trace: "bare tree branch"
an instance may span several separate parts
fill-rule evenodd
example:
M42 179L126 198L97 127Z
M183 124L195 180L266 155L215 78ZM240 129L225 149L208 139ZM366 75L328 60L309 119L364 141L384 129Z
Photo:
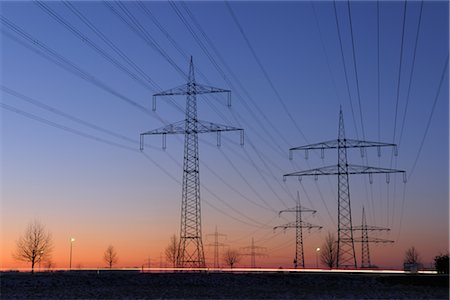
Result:
M321 252L321 262L325 265L330 268L332 268L336 266L337 260L337 243L336 239L334 235L328 232L327 236L326 236L324 244L322 245Z
M109 245L104 254L104 261L105 261L111 270L112 266L118 262L118 259L117 254L113 246L111 245Z
M34 273L34 268L35 264L45 260L49 260L53 249L53 243L51 234L47 231L45 227L41 222L35 220L29 223L23 235L17 240L16 245L16 249L12 256L17 260L31 263L31 272Z
M166 260L171 263L174 268L176 267L176 262L178 254L178 241L176 235L174 234L175 235L171 236L169 244L166 248L165 250Z
M229 249L225 251L224 256L224 260L227 265L230 265L230 268L233 268L233 265L239 262L241 258L241 257L240 253L236 250L232 249Z

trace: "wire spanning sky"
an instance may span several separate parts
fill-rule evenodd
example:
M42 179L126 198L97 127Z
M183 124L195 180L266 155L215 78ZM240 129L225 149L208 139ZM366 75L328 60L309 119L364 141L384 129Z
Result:
M196 81L232 91L232 107L228 109L226 96L198 97L199 119L244 128L245 146L239 146L239 133L222 134L222 147L217 147L214 133L200 136L202 227L205 245L216 227L228 237L221 242L234 249L249 246L253 237L257 246L265 247L267 256L257 259L257 266L291 267L294 254L295 231L272 231L273 227L295 220L293 215L278 216L278 211L295 206L298 190L302 205L317 210L315 215L304 214L304 220L325 227L320 231L314 230L304 235L306 267L315 267L316 248L321 247L327 232L337 232L337 177L326 177L283 180L283 174L337 163L337 152L311 153L306 161L303 153L295 152L291 162L288 155L288 148L337 138L339 107L344 111L346 137L398 144L398 156L383 148L380 159L375 148L362 159L359 150L349 150L350 163L406 170L408 182L404 186L402 177L391 175L388 185L384 175L375 176L371 185L367 176L350 176L353 225L360 225L364 205L368 224L392 228L390 233L371 236L395 240L391 245L370 244L372 263L384 267L401 268L404 251L412 245L417 248L425 265L430 265L435 255L448 250L449 203L448 148L449 144L448 69L448 1L228 2L115 2L1 2L2 209L1 267L6 268L26 267L11 257L16 240L30 221L37 218L52 232L55 245L53 259L57 267L68 267L70 237L75 237L73 267L103 267L102 254L111 243L118 250L119 266L140 266L149 258L157 267L171 236L179 233L183 144L183 136L167 136L167 150L162 151L160 137L147 138L144 152L139 152L139 134L184 119L184 97L158 98L156 113L151 110L152 94L185 83L190 55L194 60ZM213 263L213 249L206 248L207 263ZM251 260L245 256L239 265L249 265ZM356 244L357 260L360 264L360 246Z

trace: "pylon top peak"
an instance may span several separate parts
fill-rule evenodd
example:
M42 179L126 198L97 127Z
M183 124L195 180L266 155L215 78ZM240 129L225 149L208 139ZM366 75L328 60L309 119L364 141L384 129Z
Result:
M193 56L191 54L190 58L189 73L189 80L190 82L194 82L195 81L194 72Z

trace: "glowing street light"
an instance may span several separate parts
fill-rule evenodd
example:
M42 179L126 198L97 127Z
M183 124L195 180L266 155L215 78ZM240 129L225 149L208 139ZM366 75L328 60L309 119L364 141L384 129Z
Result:
M70 259L69 266L69 270L71 270L72 262L72 247L73 243L75 240L75 238L71 238L70 241Z
M321 249L320 248L316 248L316 268L318 268L318 255Z
M39 271L41 271L41 262L44 251L42 250L41 249L39 256Z

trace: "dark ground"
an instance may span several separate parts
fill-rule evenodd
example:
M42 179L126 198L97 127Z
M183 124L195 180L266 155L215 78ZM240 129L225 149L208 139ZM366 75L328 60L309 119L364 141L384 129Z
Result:
M37 273L33 275L27 273L9 272L1 273L1 299L167 299L274 299L331 299L335 298L370 299L449 299L449 277L444 275L421 275L415 274L399 275L315 273L242 273L238 274L222 273L144 273L120 271L102 271L98 274L94 271L73 271L69 272Z

